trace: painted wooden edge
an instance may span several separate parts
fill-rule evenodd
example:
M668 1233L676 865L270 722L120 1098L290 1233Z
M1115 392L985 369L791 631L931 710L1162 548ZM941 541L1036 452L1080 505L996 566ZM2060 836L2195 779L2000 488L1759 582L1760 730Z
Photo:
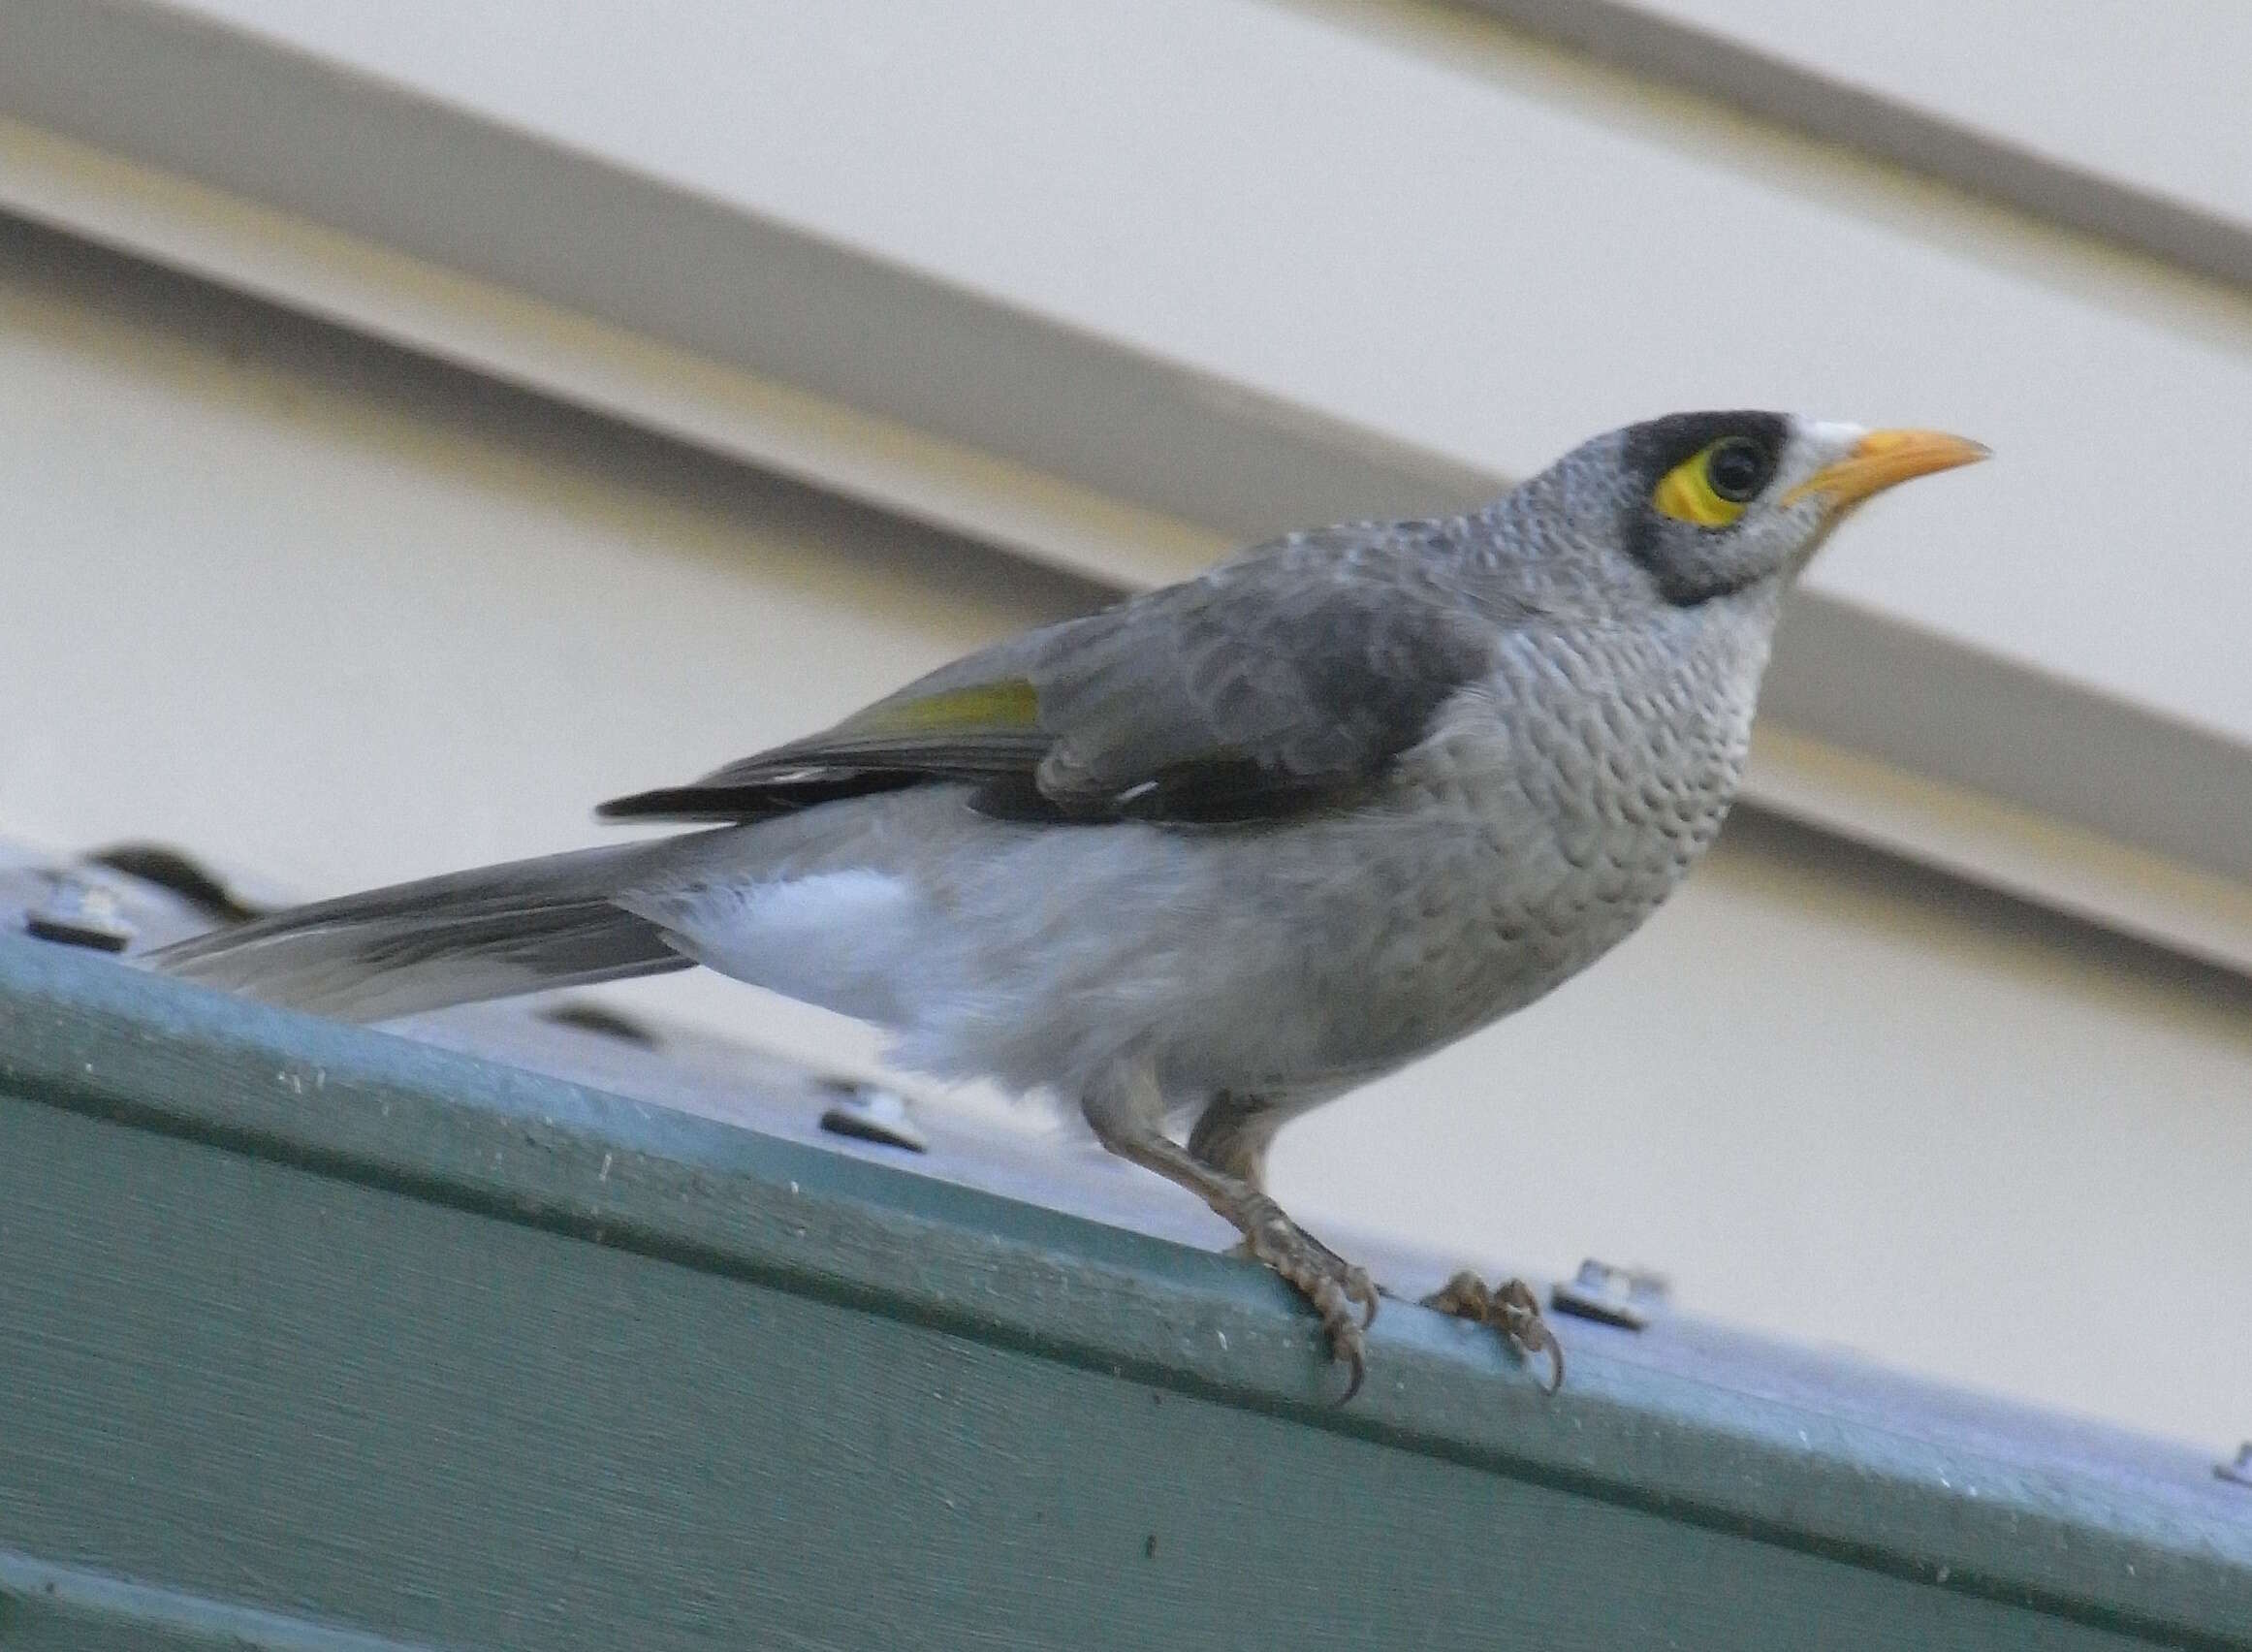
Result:
M2179 1497L2071 1471L2032 1472L1958 1442L1937 1442L1578 1349L1568 1386L1555 1399L1487 1333L1404 1305L1391 1306L1373 1331L1368 1388L1344 1409L1313 1325L1280 1283L1252 1265L371 1032L247 1003L58 946L0 939L0 1093L601 1243L1575 1492L2096 1625L2210 1646L2252 1647L2252 1508L2237 1518L2185 1450Z

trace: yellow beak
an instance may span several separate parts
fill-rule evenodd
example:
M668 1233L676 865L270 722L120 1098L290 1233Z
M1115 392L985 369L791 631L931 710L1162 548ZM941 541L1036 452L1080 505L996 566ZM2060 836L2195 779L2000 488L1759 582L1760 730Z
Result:
M1904 481L1975 462L1990 458L1990 450L1978 442L1943 432L1918 429L1879 429L1866 434L1847 457L1827 465L1792 490L1781 502L1786 507L1808 495L1821 494L1833 512L1840 512Z

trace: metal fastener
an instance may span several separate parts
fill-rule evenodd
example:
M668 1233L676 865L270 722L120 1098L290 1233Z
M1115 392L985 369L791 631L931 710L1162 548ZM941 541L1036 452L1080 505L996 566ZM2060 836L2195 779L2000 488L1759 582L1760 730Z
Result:
M24 913L24 930L39 938L113 953L123 952L136 937L136 929L123 917L114 892L73 874L60 873L49 875L50 891L48 900Z
M2252 1489L2252 1442L2246 1442L2240 1446L2235 1459L2215 1465L2214 1474L2221 1478Z
M911 1117L904 1099L890 1089L849 1081L831 1081L828 1087L836 1096L819 1117L819 1126L824 1131L919 1153L928 1152L927 1138Z
M1557 1312L1639 1331L1665 1307L1669 1285L1664 1276L1647 1270L1625 1268L1591 1258L1583 1261L1574 1280L1552 1285L1549 1304Z

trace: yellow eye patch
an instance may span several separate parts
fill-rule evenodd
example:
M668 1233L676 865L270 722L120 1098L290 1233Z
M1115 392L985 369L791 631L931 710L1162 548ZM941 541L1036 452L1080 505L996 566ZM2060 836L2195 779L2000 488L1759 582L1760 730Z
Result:
M1652 506L1663 514L1708 529L1734 524L1771 474L1772 464L1759 445L1742 436L1729 436L1716 441L1666 472L1652 494Z

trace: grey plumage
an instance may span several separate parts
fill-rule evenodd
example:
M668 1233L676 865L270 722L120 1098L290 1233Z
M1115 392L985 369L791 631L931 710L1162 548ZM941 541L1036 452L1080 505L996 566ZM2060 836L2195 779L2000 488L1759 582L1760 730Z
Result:
M457 874L279 914L157 954L158 967L284 1002L360 1018L682 967L690 961L889 1028L907 1065L1065 1097L1110 1148L1202 1195L1316 1305L1357 1383L1369 1282L1286 1219L1262 1190L1265 1147L1288 1117L1534 1001L1635 929L1719 831L1740 777L1782 591L1846 510L1888 483L1978 457L1960 440L1745 413L1676 416L1598 438L1475 514L1296 535L1105 612L1013 638L945 667L827 730L674 787L607 805L610 816L729 820L716 831ZM1552 1346L1519 1285L1483 1298L1521 1346ZM1194 1123L1186 1148L1164 1132L1169 1117Z
M634 844L566 853L450 874L307 905L199 937L153 954L150 962L169 971L338 1019L375 1021L538 990L632 978L694 967L655 925L618 906L611 899L658 845Z
M696 783L605 805L607 817L731 818L784 808L798 795L827 800L843 775L856 774L882 785L910 778L1019 782L987 792L993 811L1079 819L1274 819L1362 786L1424 732L1444 697L1491 668L1497 631L1526 616L1511 594L1486 581L1453 577L1474 520L1360 524L1303 535L1249 553L1195 580L1001 643L931 674L832 729L722 769ZM900 715L937 697L976 700L987 715L934 727ZM1035 704L1036 722L1003 715Z

